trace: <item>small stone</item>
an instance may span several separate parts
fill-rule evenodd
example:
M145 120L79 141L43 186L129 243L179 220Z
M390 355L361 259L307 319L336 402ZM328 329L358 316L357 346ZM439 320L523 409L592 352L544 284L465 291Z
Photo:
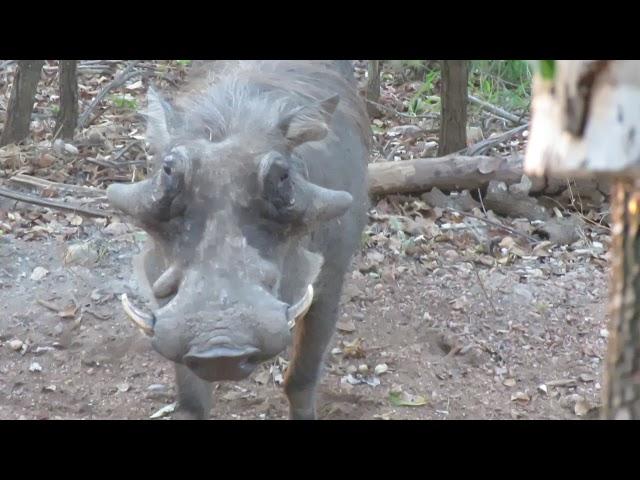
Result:
M129 391L130 387L131 386L127 383L121 383L116 386L118 392L123 393Z
M156 393L163 393L167 391L167 386L163 384L153 384L148 387L147 388L148 391Z
M10 341L9 340L8 344L11 349L15 351L19 351L22 347L23 346L23 342L22 341L18 339L15 339Z
M353 374L357 372L357 367L353 365L349 365L346 370L347 372L348 373Z
M72 155L77 155L80 153L79 152L78 148L71 144L68 144L68 143L64 145L64 149L66 153L68 153Z
M42 370L42 369L41 365L37 362L32 362L30 366L29 367L29 371L32 372L41 372Z
M369 370L369 367L365 364L361 364L360 366L359 364L357 371L362 374L366 374Z
M374 372L376 375L380 375L388 371L388 367L386 363L375 365Z
M35 268L34 269L30 277L32 279L30 280L38 281L45 277L49 272L48 270L42 267L39 266Z

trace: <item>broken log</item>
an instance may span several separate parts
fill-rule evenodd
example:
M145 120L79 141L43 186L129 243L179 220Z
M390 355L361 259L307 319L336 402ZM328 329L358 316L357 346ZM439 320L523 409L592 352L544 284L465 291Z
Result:
M468 156L452 154L442 157L371 163L368 168L369 172L369 190L372 195L381 195L399 193L417 193L430 192L434 187L444 192L483 189L492 181L503 182L508 186L520 183L524 174L522 157L516 155L507 157L487 156ZM596 204L601 204L609 191L610 181L606 179L591 180L581 179L577 181L561 178L554 178L546 177L529 177L531 181L530 195L559 195L568 190L569 200L578 198L582 201L588 200Z
M510 184L519 182L523 174L522 158L518 157L502 158L503 157L450 155L445 157L416 159L403 161L373 163L369 165L370 193L376 195L398 193L413 193L429 191L434 187L444 191L484 188L491 180L503 181Z

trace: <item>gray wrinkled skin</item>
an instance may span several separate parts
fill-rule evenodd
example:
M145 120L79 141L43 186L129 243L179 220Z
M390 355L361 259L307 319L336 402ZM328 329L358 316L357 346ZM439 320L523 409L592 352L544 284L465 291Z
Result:
M289 61L236 61L208 64L174 108L151 90L148 111L148 139L155 154L151 176L140 183L112 185L107 192L113 205L128 214L151 235L145 252L136 260L136 272L155 309L152 344L159 353L176 364L179 418L208 418L211 402L211 382L244 379L262 362L293 346L292 358L284 384L292 419L315 419L315 390L325 352L334 331L343 279L366 222L367 197L368 118L356 92L349 62ZM315 289L314 301L305 317L298 319L292 335L287 325L288 307L301 299L310 283Z

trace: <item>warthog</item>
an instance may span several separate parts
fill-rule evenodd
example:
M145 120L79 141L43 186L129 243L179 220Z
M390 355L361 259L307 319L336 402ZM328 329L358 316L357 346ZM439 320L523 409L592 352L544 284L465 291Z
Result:
M175 363L178 394L177 418L208 418L211 402L211 381L246 379L259 364L277 355L293 343L292 356L284 384L292 419L315 419L315 391L325 352L334 332L343 280L352 256L360 244L368 206L367 158L370 134L366 112L357 91L350 61L217 61L210 67L208 79L192 86L173 107L152 90L148 93L147 138L155 153L149 178L134 184L112 184L107 191L111 204L130 216L149 234L149 242L135 263L137 276L153 304L151 311L135 306L123 294L122 303L130 319L152 338L153 349Z

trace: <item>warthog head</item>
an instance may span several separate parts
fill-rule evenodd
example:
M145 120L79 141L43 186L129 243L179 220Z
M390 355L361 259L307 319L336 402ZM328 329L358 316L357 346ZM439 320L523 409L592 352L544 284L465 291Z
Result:
M130 216L151 236L148 248L139 261L138 279L149 287L155 304L152 310L137 308L123 295L123 307L132 321L152 338L153 347L167 359L188 366L198 377L210 381L243 379L260 363L282 352L291 341L291 330L313 303L313 283L322 267L323 257L304 248L310 230L347 212L353 200L348 192L327 189L308 181L305 166L296 151L301 145L322 140L330 133L330 121L339 101L338 95L319 100L272 96L270 92L258 92L249 84L224 87L213 88L188 98L181 108L172 107L151 90L148 97L148 139L155 153L150 177L137 183L111 185L107 192L112 205ZM284 274L286 264L294 264L294 282ZM320 149L322 144L309 144Z

